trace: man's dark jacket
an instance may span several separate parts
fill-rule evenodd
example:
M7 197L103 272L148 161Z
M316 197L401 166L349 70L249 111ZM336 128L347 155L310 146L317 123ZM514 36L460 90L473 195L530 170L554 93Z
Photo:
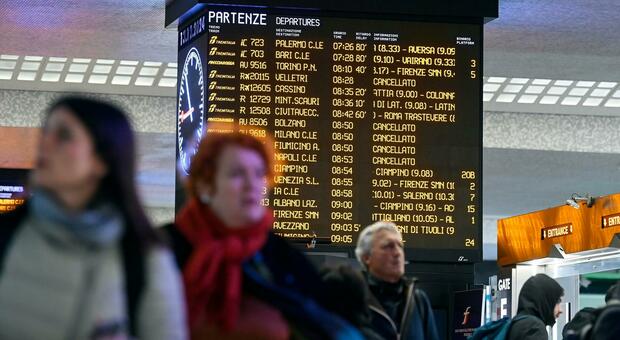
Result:
M387 301L380 301L382 295L377 291L377 287L387 284L376 279L369 275L366 276L371 292L370 303L370 307L372 315L372 324L373 330L387 340L395 339L418 340L439 340L432 308L428 298L424 292L415 288L415 280L403 278L399 284L398 290L398 294L403 301L399 304L399 310L396 314L400 320L394 320L389 314L384 307Z
M554 280L548 276L543 274L537 274L526 281L520 292L519 296L517 316L527 316L513 322L508 336L508 340L548 340L548 334L546 330L546 326L553 326L555 322L554 308L560 301L563 294L563 288Z

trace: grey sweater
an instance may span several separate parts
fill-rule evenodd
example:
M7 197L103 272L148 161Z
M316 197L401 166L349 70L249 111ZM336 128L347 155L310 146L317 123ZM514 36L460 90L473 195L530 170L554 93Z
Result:
M21 224L7 250L0 279L0 339L40 339L53 340L127 338L127 316L121 255L119 241L105 247L89 248L77 240L63 227L54 228L33 217L28 217ZM181 281L171 253L165 248L156 248L148 251L145 265L146 283L138 306L137 327L140 339L156 340L187 339L184 301Z

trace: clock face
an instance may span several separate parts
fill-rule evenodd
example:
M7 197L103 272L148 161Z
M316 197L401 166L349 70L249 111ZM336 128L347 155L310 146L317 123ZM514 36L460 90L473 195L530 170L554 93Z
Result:
M189 173L190 162L197 149L202 136L204 124L204 85L202 64L200 54L194 46L189 52L185 60L179 85L178 102L177 139L180 166L186 175Z

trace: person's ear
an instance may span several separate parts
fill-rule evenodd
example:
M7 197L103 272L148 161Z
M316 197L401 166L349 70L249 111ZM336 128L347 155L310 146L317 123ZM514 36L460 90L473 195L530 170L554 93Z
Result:
M368 266L370 262L370 255L366 254L368 255L363 255L362 258L363 263L367 265L365 266Z
M213 187L212 185L208 184L203 180L200 180L196 182L196 188L197 194L202 202L206 204L210 202L210 198L211 198L214 192Z

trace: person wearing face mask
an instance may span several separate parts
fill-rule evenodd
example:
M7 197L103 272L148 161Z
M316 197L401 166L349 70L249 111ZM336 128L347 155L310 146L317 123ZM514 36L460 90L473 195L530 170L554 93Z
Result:
M163 241L163 237L153 229L140 205L134 181L134 137L125 114L113 105L96 100L73 96L62 98L49 107L43 126L36 165L32 172L31 184L32 196L17 210L0 216L0 339L125 339L129 338L173 340L186 338L186 321L181 279L173 257Z
M320 306L325 305L321 279L318 273L302 254L293 248L282 238L272 233L273 212L262 205L273 178L273 150L256 138L240 133L209 133L202 141L192 161L187 182L189 200L177 215L175 223L165 227L169 234L177 257L177 262L183 272L191 335L193 339L286 339L293 338L316 339L357 339L362 337L352 326Z
M427 296L423 291L415 287L415 281L404 276L404 252L401 234L395 224L390 222L378 222L365 228L360 234L355 252L358 260L365 270L367 282L371 292L370 303L373 330L385 339L434 340L439 340L431 305Z
M548 334L546 330L546 326L553 326L562 312L561 307L561 300L564 294L564 290L555 280L544 274L537 274L526 281L519 294L517 315L513 319L507 339L510 340L548 340Z

